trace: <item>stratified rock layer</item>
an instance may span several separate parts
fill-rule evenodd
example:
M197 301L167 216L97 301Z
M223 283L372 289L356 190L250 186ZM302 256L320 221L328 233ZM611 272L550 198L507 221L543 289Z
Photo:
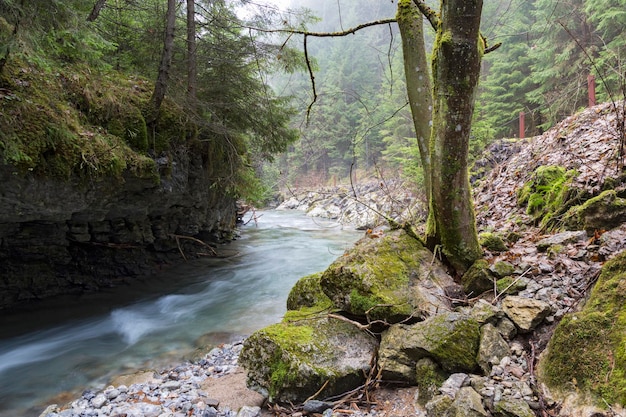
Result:
M105 177L91 180L79 179L64 180L40 178L19 172L10 166L0 166L0 309L25 300L42 298L58 294L107 286L124 277L153 272L158 264L182 259L181 252L189 256L208 251L206 247L180 236L200 238L205 241L218 241L234 230L236 216L235 201L219 192L219 187L214 188L200 156L191 154L181 149L173 159L161 161L164 173L154 172L143 175L125 171L122 178Z

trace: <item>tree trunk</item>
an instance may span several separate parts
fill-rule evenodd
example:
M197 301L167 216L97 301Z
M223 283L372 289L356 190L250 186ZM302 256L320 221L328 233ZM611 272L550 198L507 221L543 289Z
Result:
M430 201L431 191L431 174L430 151L432 100L431 84L424 41L423 24L423 19L418 7L410 0L398 0L397 22L401 33L405 74L408 97L423 170L426 201Z
M434 105L433 114L433 128L431 146L431 162L432 194L429 220L427 230L427 240L430 245L441 244L443 252L451 266L461 275L482 255L476 232L475 216L468 175L468 157L471 122L474 108L474 99L480 72L480 64L484 48L479 31L482 7L482 0L443 0L441 4L441 16L433 54Z
M195 0L187 0L187 61L187 69L188 73L187 80L187 94L190 108L194 111L196 110L197 92L197 72L196 49L196 35L195 12Z
M87 18L87 21L91 22L95 21L98 17L100 13L100 12L105 5L107 0L97 0L97 1L94 5L90 14Z
M150 102L147 114L146 121L147 125L154 125L158 117L159 110L166 93L169 80L169 76L173 52L176 12L176 0L168 0L168 6L166 16L166 24L164 40L164 44L161 61L155 86Z

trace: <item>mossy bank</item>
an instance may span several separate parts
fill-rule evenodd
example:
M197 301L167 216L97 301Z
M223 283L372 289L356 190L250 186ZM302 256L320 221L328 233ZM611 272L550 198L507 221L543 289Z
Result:
M61 293L90 290L133 276L155 271L159 265L182 260L181 252L189 256L208 250L182 235L213 243L228 238L234 230L236 217L235 196L232 183L223 179L234 177L227 144L204 133L172 102L165 100L157 123L148 129L142 112L150 97L152 87L147 81L113 72L99 74L77 64L51 70L13 59L3 70L0 83L0 308Z

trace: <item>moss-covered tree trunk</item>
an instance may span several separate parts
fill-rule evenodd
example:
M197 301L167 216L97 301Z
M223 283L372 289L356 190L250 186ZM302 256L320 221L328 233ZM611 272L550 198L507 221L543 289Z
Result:
M471 122L474 108L474 100L480 72L480 65L484 47L479 32L483 0L442 0L432 64L433 80L433 126L430 151L431 163L432 196L430 202L430 216L427 229L427 240L431 246L440 244L448 261L458 273L463 273L482 255L476 232L475 216L467 169Z
M402 39L404 66L408 97L418 144L424 176L424 185L427 201L430 201L431 189L431 171L429 149L431 129L432 95L430 77L424 41L423 22L422 15L417 6L410 0L399 0L398 6L397 20Z

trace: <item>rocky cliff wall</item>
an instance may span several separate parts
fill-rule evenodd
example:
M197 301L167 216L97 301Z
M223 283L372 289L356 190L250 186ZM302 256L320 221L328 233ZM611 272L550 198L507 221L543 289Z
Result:
M235 228L236 209L234 200L212 183L202 158L181 148L156 161L158 172L140 174L126 171L119 178L101 177L93 179L43 179L19 171L9 165L0 165L0 309L26 300L42 298L62 293L90 290L111 285L130 277L155 271L161 264L181 261L184 256L192 256L211 250L189 236L207 242L216 242L230 237Z

